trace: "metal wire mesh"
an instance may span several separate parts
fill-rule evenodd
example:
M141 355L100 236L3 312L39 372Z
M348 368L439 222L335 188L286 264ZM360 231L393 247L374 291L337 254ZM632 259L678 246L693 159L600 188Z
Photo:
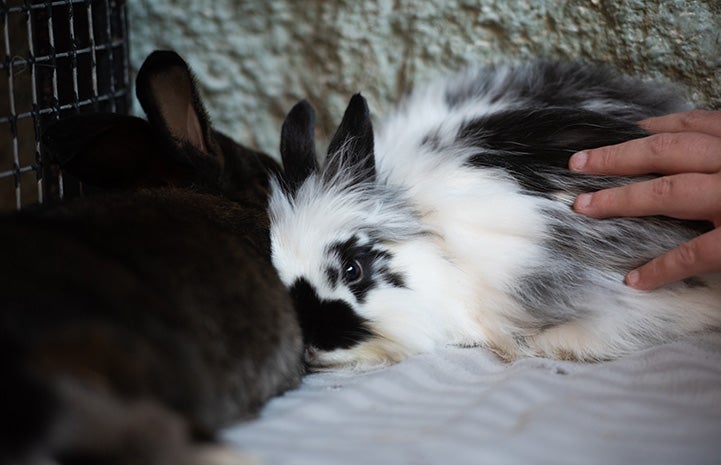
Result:
M0 0L0 13L4 58L0 64L0 210L18 209L30 204L71 196L80 190L79 182L62 175L57 168L43 163L39 142L43 130L49 123L66 115L89 111L104 111L127 113L130 105L127 26L124 0L64 0L48 1L26 0Z

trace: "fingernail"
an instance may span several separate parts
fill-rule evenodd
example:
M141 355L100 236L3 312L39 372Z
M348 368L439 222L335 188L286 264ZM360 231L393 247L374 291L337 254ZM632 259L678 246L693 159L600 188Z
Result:
M584 193L579 195L576 199L574 203L574 209L578 211L579 210L583 211L587 210L592 200L593 193Z
M581 151L576 153L570 158L569 163L569 168L573 171L581 171L585 166L587 162L588 158L588 151Z
M633 270L626 275L625 282L628 286L635 288L638 286L640 278L640 274L637 270Z

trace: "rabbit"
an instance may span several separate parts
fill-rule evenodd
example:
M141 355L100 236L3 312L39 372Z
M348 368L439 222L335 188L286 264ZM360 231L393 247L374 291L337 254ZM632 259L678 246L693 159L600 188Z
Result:
M241 463L230 450L212 444L220 428L234 421L252 418L268 399L298 385L304 372L302 334L291 300L270 260L267 206L270 173L281 169L270 156L242 147L211 127L192 73L181 57L172 51L156 51L147 57L137 75L136 93L148 119L112 114L83 114L60 120L43 134L43 152L93 192L81 198L53 205L43 205L0 217L1 270L0 351L3 366L0 464L184 464Z
M354 94L330 143L323 166L317 162L313 134L315 112L306 100L294 105L283 123L280 145L284 174L272 180L269 206L272 261L295 302L306 346L306 362L313 371L340 368L363 370L395 363L413 354L427 353L449 345L486 347L508 361L534 356L592 362L613 359L660 343L721 327L721 274L697 276L652 292L637 291L623 284L626 272L711 228L711 224L660 217L593 219L576 214L570 206L579 193L630 183L633 178L580 176L566 169L570 155L582 149L612 144L647 135L634 121L690 108L672 87L625 76L599 64L538 59L473 67L418 88L374 131L366 99Z

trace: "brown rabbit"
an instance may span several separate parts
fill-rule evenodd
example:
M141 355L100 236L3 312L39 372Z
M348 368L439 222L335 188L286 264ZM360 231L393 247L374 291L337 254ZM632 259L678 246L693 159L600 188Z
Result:
M264 401L298 384L303 370L301 336L292 305L269 260L267 204L268 172L278 168L271 158L242 147L211 128L188 66L175 52L157 51L148 57L137 75L137 94L149 120L110 114L82 115L59 121L44 134L45 150L62 168L100 192L63 204L36 207L0 218L0 354L2 366L0 405L0 463L121 464L159 464L210 463L198 441L211 439L221 426L255 414Z

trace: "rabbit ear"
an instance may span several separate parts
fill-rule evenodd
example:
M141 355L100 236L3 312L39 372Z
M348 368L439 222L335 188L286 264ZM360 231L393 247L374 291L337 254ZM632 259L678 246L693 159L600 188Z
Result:
M208 117L198 92L195 80L186 62L174 51L155 51L148 56L139 71L136 80L136 94L151 126L164 133L182 149L184 145L189 145L203 154L215 154L214 143Z
M63 170L86 184L103 188L145 187L163 185L187 185L195 175L192 165L178 163L166 153L166 148L159 141L156 133L147 122L139 118L111 113L87 113L68 117L51 124L43 134L41 147L45 161L58 164Z
M50 126L43 135L43 150L49 160L58 163L63 170L77 177L84 183L103 188L138 187L165 185L182 186L211 183L219 177L222 157L215 157L220 151L189 68L179 55L171 51L157 51L149 55L139 70L136 82L136 94L148 118L147 122L138 118L114 114L83 114L63 119Z
M285 174L284 178L289 189L293 193L309 175L318 170L314 136L315 113L308 101L302 100L294 106L288 114L282 126L281 135L280 151Z
M330 142L328 150L327 173L332 176L342 170L350 169L355 181L369 180L374 178L375 174L373 129L366 100L359 94L355 94L351 99L338 129Z

